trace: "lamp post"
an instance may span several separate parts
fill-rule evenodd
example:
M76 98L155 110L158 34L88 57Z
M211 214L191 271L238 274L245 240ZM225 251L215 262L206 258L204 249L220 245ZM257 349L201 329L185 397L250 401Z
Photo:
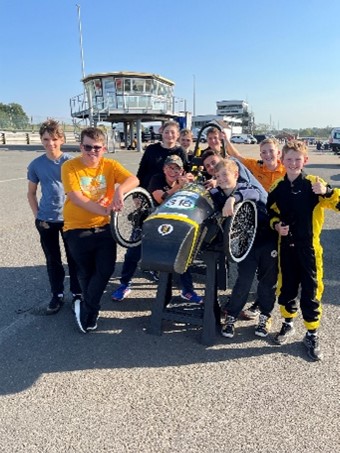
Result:
M84 80L85 76L85 66L84 59L83 44L82 31L82 27L80 9L80 5L78 4L76 5L77 9L78 16L79 38L80 49L81 65L82 77ZM87 97L89 112L89 119L90 125L93 125L93 109L91 93L90 93L86 91L84 81L83 83L84 87L83 98Z
M193 76L193 116L197 115L196 114L196 79L194 74Z
M79 36L80 49L81 63L82 74L83 80L85 77L85 68L84 59L83 48L82 29L81 19L80 10L80 5L77 4L76 7L77 7L78 17Z

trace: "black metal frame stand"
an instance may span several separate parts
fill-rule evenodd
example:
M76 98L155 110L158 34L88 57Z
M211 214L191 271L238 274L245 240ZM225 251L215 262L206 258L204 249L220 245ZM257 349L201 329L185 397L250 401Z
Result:
M217 293L218 289L225 290L227 287L226 262L224 253L215 251L201 251L201 257L206 265L206 274L204 302L204 306L192 306L190 310L180 307L178 303L174 308L168 307L172 297L172 273L161 272L157 292L156 299L152 307L150 322L148 333L158 335L162 335L162 320L168 320L202 326L201 342L205 345L210 346L214 344L216 336L216 328L220 328L220 308L218 301Z

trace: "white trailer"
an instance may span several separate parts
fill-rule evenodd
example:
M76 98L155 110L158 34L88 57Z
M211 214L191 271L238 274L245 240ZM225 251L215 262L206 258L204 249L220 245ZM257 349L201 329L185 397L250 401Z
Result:
M330 148L331 146L332 151L338 154L340 154L340 127L338 127L333 129L332 129L329 140Z

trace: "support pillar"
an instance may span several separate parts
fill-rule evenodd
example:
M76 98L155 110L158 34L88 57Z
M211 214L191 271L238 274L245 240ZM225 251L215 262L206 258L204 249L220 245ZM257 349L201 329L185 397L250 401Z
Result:
M142 134L141 121L139 118L136 123L136 130L137 146L137 150L138 152L142 152Z

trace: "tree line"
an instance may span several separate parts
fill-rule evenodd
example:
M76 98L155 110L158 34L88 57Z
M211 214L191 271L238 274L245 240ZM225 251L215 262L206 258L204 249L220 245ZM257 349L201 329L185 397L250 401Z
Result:
M284 128L279 130L271 128L269 124L260 123L255 125L254 132L256 134L266 134L279 135L282 133L293 136L300 137L308 137L325 138L329 137L330 133L334 126L327 126L322 128L318 127L302 128L298 129Z
M6 104L0 103L0 129L19 130L26 129L29 125L29 118L25 112L20 104L14 103Z
M33 126L30 122L31 121L21 105L16 103L12 103L6 104L0 103L0 130L24 130ZM308 137L329 137L332 127L331 125L323 128L316 127L297 129L282 129L281 132L285 132L295 136ZM276 136L280 131L276 131L270 130L270 125L266 124L256 124L254 133L258 134L267 133L271 133Z

